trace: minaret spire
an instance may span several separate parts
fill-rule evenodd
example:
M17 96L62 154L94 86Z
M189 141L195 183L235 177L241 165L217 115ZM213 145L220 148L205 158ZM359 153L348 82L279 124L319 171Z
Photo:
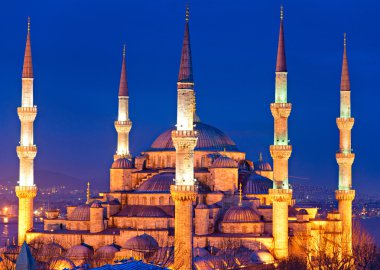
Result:
M26 48L25 46L24 62L23 67L22 78L33 78L33 74L32 55L31 50L30 31L30 25L31 27L30 17L28 17L27 31Z
M114 124L116 130L118 134L118 142L116 154L114 156L114 160L121 158L130 157L129 144L129 133L132 127L132 123L129 118L129 96L127 79L126 68L126 46L124 43L122 54L122 63L120 79L119 88L118 101L119 99L118 106L118 120Z
M122 66L120 79L119 90L119 96L128 96L128 86L127 82L126 65L126 46L124 43L123 47L122 60Z
M173 144L176 150L176 162L175 185L171 185L171 195L175 204L175 236L174 269L185 270L192 269L193 239L193 204L196 200L197 196L197 188L194 177L194 149L197 143L198 136L196 131L194 131L195 99L190 46L189 29L189 10L187 7L186 14L185 32L181 56L181 61L179 75L177 85L177 121L176 130L172 131L172 138Z
M354 123L354 118L351 117L350 82L348 69L347 52L347 45L346 34L344 34L344 42L340 94L340 117L336 119L336 121L340 134L339 138L340 138L339 150L336 154L336 159L339 166L339 181L338 190L335 191L335 196L338 201L339 211L342 221L342 233L343 237L342 242L342 250L345 255L352 255L352 202L355 197L355 190L352 189L352 165L356 155L352 153L351 140L351 133Z
M286 62L285 49L284 32L284 28L283 23L284 15L283 6L281 6L280 13L280 28L279 33L278 48L277 55L276 72L285 72L287 71Z
M192 64L191 47L190 43L189 24L189 7L187 7L186 11L185 28L183 41L181 57L180 67L178 79L178 82L184 83L188 82L189 83L193 83L193 75Z
M341 91L350 91L350 83L348 66L347 53L347 48L346 50L347 44L346 33L344 33L344 43L343 60L342 64L341 83Z
M19 199L18 233L18 244L21 246L25 239L26 232L33 228L33 200L37 193L37 189L34 183L34 159L37 153L37 148L34 142L34 123L37 113L37 108L34 104L33 99L33 74L32 59L30 35L30 18L28 17L27 35L22 76L22 96L21 107L17 108L18 115L21 123L21 130L20 145L16 147L17 154L20 160L19 179L19 184L16 188L16 194Z
M277 259L286 259L288 256L288 206L291 203L292 191L289 187L288 178L288 159L291 157L292 147L289 143L288 134L288 118L291 112L292 104L287 102L287 71L285 53L284 30L283 22L284 18L283 13L283 7L281 7L280 14L280 27L278 45L275 77L275 102L270 105L271 112L274 118L274 143L270 147L270 152L273 159L273 189L268 190L273 202L273 209L272 232L274 240L274 254Z

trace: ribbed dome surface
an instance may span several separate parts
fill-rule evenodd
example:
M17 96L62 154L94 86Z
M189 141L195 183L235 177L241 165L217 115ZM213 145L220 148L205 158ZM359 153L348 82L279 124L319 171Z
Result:
M70 259L74 259L78 258L82 259L83 258L88 258L92 256L93 252L93 251L92 247L86 244L82 243L82 244L74 246L67 250L66 257Z
M248 207L244 206L233 206L226 211L223 217L223 222L236 222L234 223L241 222L250 222L259 221L260 219L260 215L256 214L254 210Z
M137 188L137 191L144 192L170 192L170 186L174 184L175 173L173 172L163 172L165 173L160 173L154 176L147 180L143 183Z
M133 169L134 167L133 163L128 159L126 158L120 158L116 160L115 160L112 165L112 169Z
M228 157L224 156L220 156L213 162L211 167L214 168L236 168L238 167L238 163L234 160Z
M39 250L38 255L41 256L50 256L54 255L55 256L59 255L63 252L64 248L60 245L57 243L53 242L51 243L50 243L43 245L41 249Z
M227 151L238 151L236 144L232 140L232 139L218 129L209 125L200 122L196 122L194 130L198 131L198 138L197 145L195 150L220 151L226 150ZM156 139L151 146L150 151L175 151L171 137L171 132L176 129L173 127L160 135Z
M246 194L268 194L269 190L273 187L273 181L267 178L262 176L255 173L251 173L246 177L244 182L243 185L243 192Z
M70 219L68 220L79 220L86 221L90 220L90 206L86 204L87 205L81 205L75 208L71 214L68 218Z
M75 268L75 264L70 260L66 258L60 257L56 258L52 258L49 262L48 264L49 266L48 270L65 270L63 269L71 270Z
M103 246L96 250L95 255L97 258L104 259L113 259L115 255L115 253L119 251L120 250L116 245L112 244L112 245Z
M144 233L144 234L137 236L134 237L126 241L125 246L123 246L127 249L137 251L146 252L150 251L157 250L159 246L157 242L153 237L149 235Z
M135 206L127 206L116 215L116 216L129 217L169 217L169 216L165 211L158 207L154 206L153 206L133 205Z

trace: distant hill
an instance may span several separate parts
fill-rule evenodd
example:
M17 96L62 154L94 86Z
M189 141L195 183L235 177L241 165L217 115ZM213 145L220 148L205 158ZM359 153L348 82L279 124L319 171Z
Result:
M50 187L63 185L71 189L82 189L86 187L87 180L78 178L61 173L42 170L35 170L35 182L38 187L42 188L46 188ZM3 177L0 181L4 183L5 182L9 182L15 185L17 181L18 176L11 176L9 177ZM103 187L98 187L101 188Z

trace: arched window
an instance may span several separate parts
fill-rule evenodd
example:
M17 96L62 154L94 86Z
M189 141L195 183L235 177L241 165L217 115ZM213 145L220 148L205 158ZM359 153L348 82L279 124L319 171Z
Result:
M148 198L144 197L142 199L142 205L147 205L147 199Z
M164 197L162 196L160 197L159 198L159 205L164 205Z
M156 204L156 200L155 197L151 197L150 200L150 205L155 205Z

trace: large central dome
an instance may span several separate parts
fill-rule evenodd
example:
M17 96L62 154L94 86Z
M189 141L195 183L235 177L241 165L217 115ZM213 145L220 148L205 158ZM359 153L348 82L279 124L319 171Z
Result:
M224 151L222 150L231 151L238 151L237 145L233 142L231 138L218 129L212 126L205 124L201 122L196 122L194 130L198 131L198 141L195 150L214 151ZM171 136L171 132L176 129L174 127L160 134L152 144L149 151L175 151Z

